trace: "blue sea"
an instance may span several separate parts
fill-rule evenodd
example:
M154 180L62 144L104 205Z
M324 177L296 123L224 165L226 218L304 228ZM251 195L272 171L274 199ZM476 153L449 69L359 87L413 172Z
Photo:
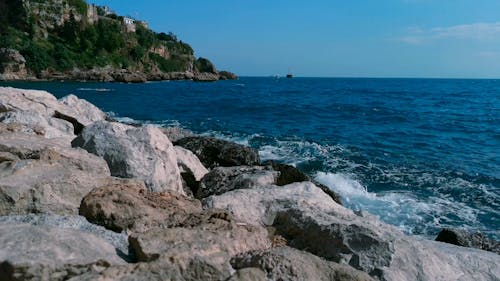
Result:
M54 82L21 83L0 83L0 85L47 90L58 97L74 94L93 103L122 121L155 124L162 126L180 126L202 134L211 135L249 145L257 149L263 159L273 159L296 166L342 195L346 206L353 209L371 212L384 221L397 226L409 234L432 238L444 227L457 227L481 232L500 240L500 80L390 79L355 79L303 78L285 79L263 78L241 78L236 81L221 81L213 83L197 83L188 81L154 82L142 84Z

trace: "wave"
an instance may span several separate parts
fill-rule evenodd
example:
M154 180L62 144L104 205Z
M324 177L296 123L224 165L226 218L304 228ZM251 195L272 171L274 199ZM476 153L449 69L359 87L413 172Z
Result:
M87 91L104 92L109 92L114 91L114 89L104 88L78 88L77 91Z

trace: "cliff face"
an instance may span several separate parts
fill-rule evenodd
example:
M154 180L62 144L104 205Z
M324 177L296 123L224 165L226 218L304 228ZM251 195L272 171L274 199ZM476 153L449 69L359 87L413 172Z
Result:
M27 79L34 78L53 79L88 80L132 82L142 82L148 80L181 79L192 79L202 81L219 80L221 76L215 67L206 68L207 63L199 64L190 45L180 40L172 33L157 33L149 29L146 22L117 15L108 8L91 5L82 0L0 0L0 48L6 49L0 57L0 80ZM15 65L26 70L17 72ZM5 53L16 53L15 57Z

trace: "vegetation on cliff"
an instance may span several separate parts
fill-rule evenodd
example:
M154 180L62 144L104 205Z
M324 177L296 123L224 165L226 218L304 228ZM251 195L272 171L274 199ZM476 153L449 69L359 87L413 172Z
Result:
M193 50L190 45L180 40L172 33L157 33L149 29L146 23L116 15L103 7L90 6L83 0L0 0L0 48L16 49L26 60L26 67L30 73L39 77L44 73L61 73L75 69L84 70L107 67L113 69L125 69L146 74L172 72L204 72L198 70Z

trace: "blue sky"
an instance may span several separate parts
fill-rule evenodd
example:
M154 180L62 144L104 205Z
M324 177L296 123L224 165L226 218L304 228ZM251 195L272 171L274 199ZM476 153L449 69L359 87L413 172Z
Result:
M210 58L219 69L226 69L244 76L263 76L286 73L290 67L296 76L354 77L431 77L470 78L500 78L500 0L316 0L310 1L288 0L231 0L206 1L196 0L149 0L145 1L127 0L95 0L89 2L109 6L122 15L130 15L149 22L154 31L174 32L182 40L191 44L197 56Z

